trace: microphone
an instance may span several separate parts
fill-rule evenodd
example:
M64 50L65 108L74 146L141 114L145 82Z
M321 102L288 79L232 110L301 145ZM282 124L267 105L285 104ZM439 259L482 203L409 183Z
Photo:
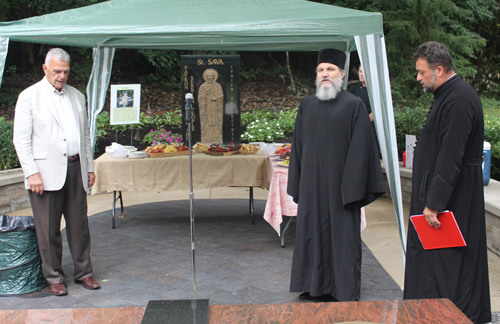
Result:
M191 121L191 117L192 105L193 96L191 93L187 93L185 97L186 103L185 110L186 108L186 121L189 122Z

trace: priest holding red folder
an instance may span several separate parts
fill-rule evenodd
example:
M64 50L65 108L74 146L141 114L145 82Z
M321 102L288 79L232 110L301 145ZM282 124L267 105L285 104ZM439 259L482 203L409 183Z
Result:
M419 299L448 298L475 323L486 323L491 321L491 313L486 238L484 197L482 173L482 158L484 129L482 105L476 91L456 74L450 53L444 44L434 42L428 42L421 45L414 56L417 73L417 79L422 85L425 92L435 93L435 100L417 142L413 163L413 179L410 215L424 214L429 227L433 228L436 236L445 233L437 213L446 210L452 211L467 246L425 250L416 232L413 224L409 221L406 257L404 299Z

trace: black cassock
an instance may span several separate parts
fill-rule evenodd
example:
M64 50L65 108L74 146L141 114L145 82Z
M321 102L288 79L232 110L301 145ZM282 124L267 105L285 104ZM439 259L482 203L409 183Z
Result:
M295 125L290 159L288 185L287 191L298 204L298 214L296 220L296 231L290 288L290 292L308 292L313 296L329 294L341 301L357 300L360 296L361 264L360 208L372 202L386 192L377 148L366 109L360 99L346 91L342 91L335 100L321 101L314 96L309 96L303 100L299 108Z
M422 214L425 207L441 211L448 210L453 211L468 247L440 249L424 251L413 225L409 223L406 260L404 294L404 299L448 298L453 302L475 323L491 322L491 315L486 240L484 196L482 172L482 159L484 130L482 105L476 91L456 75L439 87L435 93L435 100L418 140L413 160L413 179L410 215Z
M358 97L362 100L367 110L368 114L372 113L367 87L363 86L362 82L358 82L354 84L348 89L349 92Z

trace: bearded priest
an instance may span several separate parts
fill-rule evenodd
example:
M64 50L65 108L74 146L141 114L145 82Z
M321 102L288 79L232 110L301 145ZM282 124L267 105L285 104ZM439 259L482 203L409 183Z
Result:
M298 299L317 301L352 301L360 299L362 249L360 231L361 208L372 202L386 192L377 147L367 111L361 99L342 89L346 56L343 52L335 49L324 49L319 52L317 63L316 94L306 97L300 104L294 129L290 159L287 192L298 205L298 214L296 220L296 233L291 274L290 292L301 292Z

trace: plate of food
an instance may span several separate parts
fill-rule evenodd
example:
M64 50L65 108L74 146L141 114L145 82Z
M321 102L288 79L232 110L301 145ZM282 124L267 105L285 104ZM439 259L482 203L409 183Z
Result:
M152 158L169 157L183 155L189 155L189 148L184 145L177 143L175 144L160 144L152 146L147 147L145 151L144 151L148 156Z
M288 169L289 165L289 160L286 160L282 161L277 163L277 164L283 167L287 167Z
M240 145L236 146L232 144L227 144L229 145L212 145L208 148L207 152L203 152L206 154L216 156L227 156L231 155L240 154Z
M197 153L206 153L210 147L211 146L198 142L192 147Z
M284 146L280 146L275 152L279 157L280 159L285 160L289 158L291 150L291 146L290 146L282 145Z
M246 144L242 144L240 150L241 153L244 154L256 154L260 149L260 145Z

